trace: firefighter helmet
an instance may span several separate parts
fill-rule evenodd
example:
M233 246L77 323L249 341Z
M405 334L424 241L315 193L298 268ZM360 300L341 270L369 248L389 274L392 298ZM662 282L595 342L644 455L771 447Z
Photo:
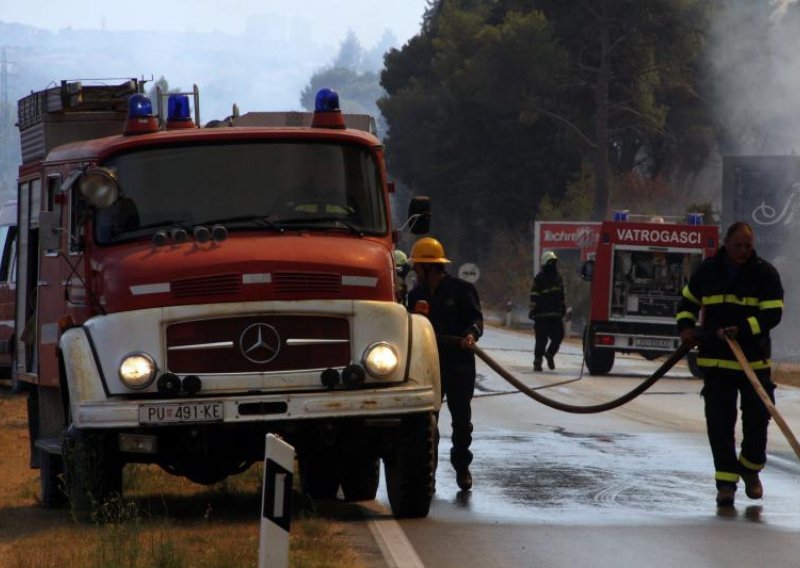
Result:
M443 246L437 239L430 237L425 237L418 240L412 247L410 260L412 264L423 263L450 263L451 261L446 258Z
M540 264L542 267L546 266L549 262L558 260L558 258L554 252L548 250L541 255L541 259Z
M393 252L394 260L395 264L398 269L402 267L408 263L408 257L403 251L399 249L395 249Z

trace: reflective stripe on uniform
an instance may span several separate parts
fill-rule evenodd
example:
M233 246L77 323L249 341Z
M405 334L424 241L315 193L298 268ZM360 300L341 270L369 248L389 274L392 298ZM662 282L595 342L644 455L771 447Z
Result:
M682 295L683 297L699 306L701 303L691 292L687 284L683 289L682 291Z
M761 310L781 308L781 310L784 306L783 300L777 299L779 300L767 300L759 302L758 306Z
M758 335L761 331L761 329L757 318L753 316L747 318L747 321L750 327L751 331L753 335Z
M691 312L687 311L683 311L676 314L676 320L687 319L689 319L693 321L696 321L696 315Z
M766 464L756 464L748 460L740 455L739 458L739 462L749 470L758 471L762 470Z
M715 471L715 480L722 481L737 483L739 481L740 475L737 473L725 472L719 471Z
M704 367L714 367L732 370L736 370L741 371L742 369L741 365L736 361L720 359L702 358L697 358L697 365ZM770 360L760 360L756 361L748 361L753 370L760 370L770 368L771 364Z
M702 305L708 305L728 303L745 306L759 306L759 300L755 297L748 297L740 298L733 294L727 294L723 295L704 296L702 299Z

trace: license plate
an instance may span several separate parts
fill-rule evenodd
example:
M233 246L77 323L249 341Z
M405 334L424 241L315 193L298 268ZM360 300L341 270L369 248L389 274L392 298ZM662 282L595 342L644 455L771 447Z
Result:
M139 408L139 420L140 424L163 423L206 422L223 421L223 403L217 402L187 403L144 405Z
M634 338L633 344L635 347L648 348L656 348L660 349L671 350L674 344L672 339L652 338Z

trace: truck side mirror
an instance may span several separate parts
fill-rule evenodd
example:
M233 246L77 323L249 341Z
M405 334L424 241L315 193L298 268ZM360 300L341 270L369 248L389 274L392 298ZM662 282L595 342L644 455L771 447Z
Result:
M408 210L408 223L411 234L424 234L429 232L430 228L431 209L430 198L426 196L419 196L411 199Z
M39 215L39 246L41 251L48 252L58 251L61 246L61 242L60 235L61 231L60 224L60 217L58 213L51 211L42 211Z
M581 279L588 281L592 281L595 264L595 260L588 260L583 263L580 275Z

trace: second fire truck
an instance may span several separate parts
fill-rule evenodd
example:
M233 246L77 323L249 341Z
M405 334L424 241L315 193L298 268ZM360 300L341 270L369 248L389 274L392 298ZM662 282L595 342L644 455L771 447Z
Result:
M583 277L591 280L591 302L590 317L584 333L584 355L587 368L592 375L605 375L612 369L616 353L639 353L650 360L676 350L680 343L675 321L675 315L682 291L694 270L704 258L714 255L719 245L719 226L702 224L702 215L694 213L680 220L629 215L626 210L614 213L614 220L602 222L595 259L584 264ZM689 362L693 374L699 374L692 353Z

